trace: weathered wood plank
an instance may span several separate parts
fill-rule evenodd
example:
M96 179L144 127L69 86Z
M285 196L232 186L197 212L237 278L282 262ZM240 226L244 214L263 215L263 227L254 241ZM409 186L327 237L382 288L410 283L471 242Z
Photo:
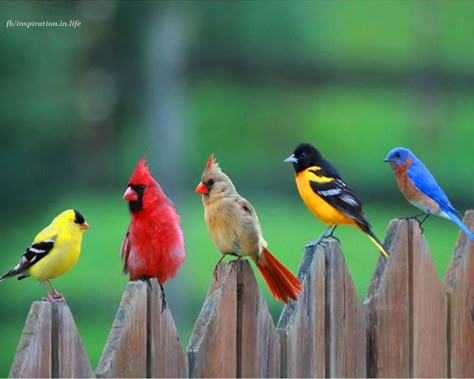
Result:
M147 377L147 282L135 281L128 283L117 312L106 344L97 368L96 373L96 377Z
M149 345L151 362L149 362L150 368L150 377L172 378L188 377L188 365L187 356L183 350L182 345L177 332L177 329L168 306L162 311L161 291L157 281L153 278L151 285L148 289L148 300L149 304L148 321L150 324L150 338Z
M72 315L68 306L64 304L55 303L53 306L52 323L53 327L52 334L53 348L57 347L57 365L53 364L54 369L53 377L75 378L78 377L82 378L86 377L91 378L95 377L93 370L79 334ZM54 354L51 356L54 358Z
M447 288L449 295L449 308L450 357L449 377L474 377L474 262L474 243L463 233L461 232L445 279ZM474 211L467 211L465 217L465 223L472 231L474 228Z
M412 221L408 226L409 240L411 244L411 289L412 305L410 310L412 321L412 370L411 375L415 377L447 377L448 338L447 331L447 301L445 289L439 278L427 244L416 221Z
M366 347L365 324L365 313L360 303L352 280L340 249L339 244L336 240L332 239L324 242L324 251L326 262L326 350L326 375L330 377L366 377Z
M94 377L91 365L82 343L69 307L65 304L42 301L35 301L31 306L9 376L14 377Z
M217 279L211 283L205 302L193 330L189 343L188 350L189 372L190 377L237 377L237 336L236 332L237 318L237 298L236 293L237 289L236 270L233 263L221 263L218 268Z
M51 336L52 308L50 303L42 301L34 301L29 312L9 375L9 377L16 378L52 377L51 346Z
M388 264L382 256L380 256L365 302L367 333L367 377L410 377L410 311L409 270L408 237L408 221L392 220L388 228L387 237L385 245L391 253Z
M325 256L320 247L317 252L315 247L305 249L298 271L298 277L303 285L303 291L297 302L291 302L284 308L277 325L280 338L281 354L281 377L325 377L325 371Z
M273 320L271 316L264 298L259 288L249 262L245 260L242 260L237 263L237 329L237 342L240 347L237 352L237 377L280 377L280 348L278 336Z

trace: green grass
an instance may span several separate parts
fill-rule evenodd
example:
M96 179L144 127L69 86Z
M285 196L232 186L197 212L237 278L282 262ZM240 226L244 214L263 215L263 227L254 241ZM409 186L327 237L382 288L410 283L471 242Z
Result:
M4 237L3 242L4 252L1 270L5 271L17 263L20 255L35 233L63 209L73 206L82 212L92 227L84 236L82 255L76 267L68 274L54 281L55 285L66 296L92 364L96 367L106 340L117 308L128 278L120 274L121 264L118 254L120 244L129 221L126 205L120 200L122 189L108 193L83 195L79 194L61 199L55 204L35 215L26 215L8 225L3 225ZM220 255L209 239L203 220L202 207L199 197L194 195L176 203L181 218L186 240L187 258L177 277L166 284L169 305L174 315L182 342L186 346L194 323L198 316L211 280L214 266ZM319 235L324 228L304 207L299 198L273 198L247 195L257 209L269 248L278 258L295 273L305 244ZM0 324L3 332L0 350L0 376L7 376L31 302L43 296L41 286L34 280L28 279L20 282L13 280L2 282L0 302L2 309ZM369 284L378 256L377 250L363 234L351 227L340 227L337 232L348 267L362 302ZM444 275L458 234L457 229L445 220L431 218L425 226L425 236L428 240L439 274ZM390 206L372 203L365 208L366 215L373 224L375 233L383 239L386 226L391 218L413 213L414 209L404 205ZM257 277L274 318L277 319L283 307L271 297L262 280Z

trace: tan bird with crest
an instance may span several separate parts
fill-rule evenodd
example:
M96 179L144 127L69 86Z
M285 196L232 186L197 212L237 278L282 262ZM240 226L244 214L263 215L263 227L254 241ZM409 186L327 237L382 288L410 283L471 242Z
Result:
M227 255L232 255L241 258L247 255L254 261L273 295L276 299L287 303L290 299L295 301L302 290L301 282L281 263L267 250L267 243L262 236L262 232L256 212L252 205L238 193L230 178L222 171L215 159L213 153L209 158L201 178L201 182L197 185L195 192L202 195L202 200L204 207L204 216L208 231L214 243L223 255L219 260L216 265Z

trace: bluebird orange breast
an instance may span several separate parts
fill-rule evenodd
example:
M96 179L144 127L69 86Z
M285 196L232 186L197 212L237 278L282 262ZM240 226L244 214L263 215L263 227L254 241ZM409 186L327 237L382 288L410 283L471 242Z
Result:
M398 165L391 163L396 180L399 187L402 193L409 202L426 213L439 214L440 210L438 203L416 188L412 181L408 176L408 170L412 164L412 159L408 158L405 164L398 164Z

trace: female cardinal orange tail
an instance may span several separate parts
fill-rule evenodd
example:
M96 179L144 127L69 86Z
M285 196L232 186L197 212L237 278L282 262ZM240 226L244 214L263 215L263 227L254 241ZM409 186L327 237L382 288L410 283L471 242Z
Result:
M280 262L264 247L256 265L268 286L272 294L275 299L283 301L284 303L288 303L289 299L296 301L302 290L302 286L299 280Z

